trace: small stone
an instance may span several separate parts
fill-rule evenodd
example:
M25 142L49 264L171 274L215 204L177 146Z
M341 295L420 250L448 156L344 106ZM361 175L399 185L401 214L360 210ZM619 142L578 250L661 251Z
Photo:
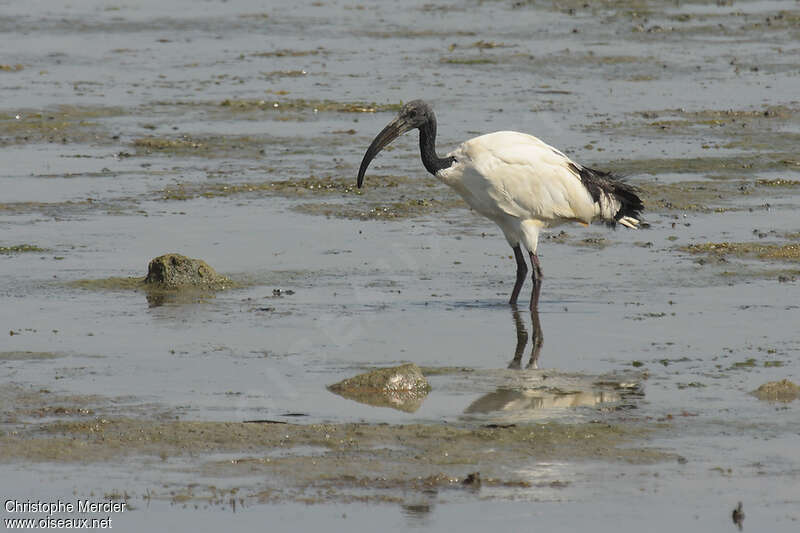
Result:
M800 386L787 379L771 382L763 384L751 393L759 399L766 401L790 402L800 397Z
M197 259L192 259L176 253L170 253L155 258L148 264L148 273L144 283L162 289L181 289L192 288L204 290L220 290L228 287L232 284L230 279L219 274L203 260Z
M379 369L358 375L329 386L329 390L343 397L374 406L389 407L412 413L417 410L430 390L430 386L419 367L413 362L395 367Z
M738 527L741 531L743 527L743 523L745 516L743 509L743 505L741 501L739 501L737 506L732 513L732 520Z
M479 472L472 472L462 481L462 485L469 486L475 488L479 488L481 485L481 478Z

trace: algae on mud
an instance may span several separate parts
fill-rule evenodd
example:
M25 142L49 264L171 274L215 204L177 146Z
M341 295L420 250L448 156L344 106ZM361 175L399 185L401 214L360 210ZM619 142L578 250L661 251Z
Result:
M303 197L321 195L327 196L339 194L344 195L361 195L362 191L356 188L355 179L330 176L324 177L309 176L309 177L285 180L239 183L179 183L165 188L160 191L160 197L164 200L186 200L200 197L211 198L250 194L255 195L264 194L288 197ZM393 176L382 176L376 182L375 186L379 188L395 188L403 184L409 184L409 179Z
M681 251L693 254L705 254L720 257L754 258L766 261L800 261L800 244L779 244L751 242L723 242L719 243L703 243L691 244L680 247Z
M0 389L3 401L0 417L0 463L20 462L88 465L125 462L133 467L143 465L165 478L147 497L170 499L177 492L189 500L202 500L207 494L190 490L195 484L167 480L177 465L193 477L210 475L225 484L235 483L242 498L260 502L268 491L270 501L303 501L310 496L321 502L344 502L355 496L354 489L370 489L369 502L389 501L429 483L443 487L459 484L469 473L480 472L485 485L524 488L543 483L541 475L532 480L523 473L531 461L599 461L650 464L675 460L677 455L645 446L647 437L666 426L647 422L528 423L493 425L420 423L400 424L344 423L293 424L276 421L240 422L178 420L175 411L163 411L144 405L125 409L127 415L119 415L119 400L97 396L63 395L33 388L5 384Z
M41 252L46 252L47 250L36 245L30 244L17 244L19 245L0 246L0 254L5 255L9 255L22 253ZM2 207L0 204L0 210Z
M648 464L675 460L676 455L655 449L631 447L631 443L648 435L656 426L595 423L571 424L523 424L500 427L460 427L437 424L297 424L171 421L87 416L91 412L85 408L75 414L85 420L66 419L29 427L24 424L14 431L0 436L0 456L6 461L22 460L35 462L90 463L120 461L148 461L147 457L185 457L188 471L251 485L241 494L252 498L265 489L271 490L276 501L298 499L304 490L325 487L327 493L321 501L347 501L355 479L359 487L377 491L369 500L378 501L401 490L415 487L420 479L446 470L449 477L457 479L477 470L497 483L525 487L531 481L518 474L509 474L509 469L525 466L529 461L588 460ZM49 414L62 417L70 415L72 411L53 409ZM235 458L220 461L213 456L219 453L233 454ZM323 450L310 456L304 451L310 447ZM258 474L259 481L252 483L252 474ZM242 481L245 472L251 481Z
M241 284L223 275L218 274L215 270L202 260L188 258L179 254L163 254L148 263L148 274L144 277L113 277L94 279L82 279L66 282L66 286L88 290L111 291L140 291L146 293L151 306L160 304L167 300L179 302L201 300L217 291L239 287Z
M5 351L0 353L0 361L40 360L57 359L66 355L55 352L45 352L23 351Z
M71 143L98 143L111 144L113 140L106 127L97 120L114 117L119 117L125 114L124 110L118 107L60 105L52 110L35 110L23 109L18 111L0 112L0 146L48 142Z
M369 190L357 189L354 178L333 176L319 177L313 176L294 179L258 182L238 183L180 183L166 187L157 192L159 199L167 201L247 195L254 196L277 196L295 199L325 198L338 197L346 200L333 202L328 200L294 204L291 208L298 212L329 217L364 220L373 219L402 219L419 216L429 213L438 213L465 207L462 200L434 182L407 176L387 175L372 177ZM350 201L350 197L359 197L357 202Z
M218 105L234 110L244 112L255 110L290 111L352 113L398 112L403 104L379 104L372 102L340 102L328 100L284 99L268 100L264 99L254 100L225 99Z

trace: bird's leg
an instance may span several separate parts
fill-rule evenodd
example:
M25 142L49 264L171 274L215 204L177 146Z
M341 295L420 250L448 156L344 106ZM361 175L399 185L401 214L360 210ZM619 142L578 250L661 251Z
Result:
M530 303L530 310L533 311L538 309L538 304L542 281L542 272L537 255L533 252L529 252L532 265L532 278L533 286Z
M516 280L514 288L513 288L509 303L512 305L516 304L519 293L525 280L528 269L526 262L525 262L523 253L519 244L517 244L513 249L517 265Z

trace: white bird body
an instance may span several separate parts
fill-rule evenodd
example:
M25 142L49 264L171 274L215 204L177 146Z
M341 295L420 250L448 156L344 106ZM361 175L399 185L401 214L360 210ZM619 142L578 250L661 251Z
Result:
M460 194L471 208L498 224L514 251L517 264L517 277L509 303L515 304L527 270L520 246L528 250L533 267L531 311L537 307L542 274L536 252L540 230L567 222L577 222L587 225L597 218L612 226L618 223L635 230L639 223L639 213L644 207L635 188L613 177L608 173L585 167L572 161L560 151L534 136L512 131L499 131L467 140L443 158L437 156L435 150L436 120L430 105L417 99L403 106L397 118L388 124L371 143L362 161L356 182L360 188L369 163L386 145L403 133L412 129L419 129L422 162L428 171Z
M438 171L434 176L457 191L475 211L497 223L512 247L522 243L528 251L535 253L540 229L572 221L587 224L599 216L612 220L620 203L612 198L602 198L596 203L573 168L581 168L560 151L531 135L512 131L501 131L476 137L465 142L447 156L457 160L449 167Z

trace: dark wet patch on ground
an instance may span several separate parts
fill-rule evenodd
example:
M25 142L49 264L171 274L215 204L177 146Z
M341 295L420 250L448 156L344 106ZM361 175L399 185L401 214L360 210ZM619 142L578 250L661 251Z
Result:
M304 213L330 217L365 220L372 219L384 220L402 219L447 211L464 206L463 201L450 191L428 180L415 177L395 176L370 176L368 184L362 189L357 189L354 177L341 177L327 176L262 182L240 183L184 183L168 187L158 193L161 200L187 200L200 197L208 198L225 197L238 195L255 197L264 196L278 196L296 199L321 199L317 201L299 203L293 206L294 210ZM329 200L337 197L342 200Z
M766 261L800 261L800 244L787 244L783 245L766 243L752 243L742 242L738 243L726 242L719 243L704 243L692 244L679 248L683 251L693 254L705 254L720 257L754 258Z
M194 101L190 100L174 101L161 101L141 108L140 112L166 113L173 115L188 112L201 113L205 119L221 120L241 119L250 120L304 121L310 120L322 113L354 114L396 112L401 108L402 103L382 103L359 101L345 101L314 99L295 99L287 98L282 94L275 94L274 96L256 99L227 98L220 101ZM269 76L294 77L305 75L303 71L279 71L275 73L268 73Z
M134 155L138 157L157 156L180 156L213 160L218 159L263 159L268 152L279 146L283 147L291 143L285 139L276 139L272 137L263 135L196 135L182 134L174 136L158 136L150 135L134 139L131 145L135 152L134 154L124 153L127 157ZM307 146L299 146L295 148L297 154L303 150L308 150Z
M800 165L794 152L762 151L752 154L729 156L714 156L687 158L645 158L633 160L619 160L610 162L604 165L609 169L626 176L637 175L682 174L703 174L707 176L723 176L740 178L752 175L757 172L794 170Z
M374 201L359 203L339 203L323 202L299 204L294 209L298 212L328 217L362 220L397 220L439 213L464 206L461 200L457 198L447 199L428 199L421 198L387 202L378 202Z
M137 199L125 196L121 198L106 198L100 199L88 198L84 200L70 200L58 202L20 202L0 203L0 213L10 215L24 215L37 213L49 218L60 219L94 213L113 216L117 215L146 214L139 208Z
M332 195L346 196L355 195L362 196L366 190L358 190L355 178L329 177L310 177L285 180L243 183L181 183L164 189L159 193L162 200L185 200L201 197L208 198L225 197L239 195L274 195L288 197L304 198L318 196L328 197ZM392 189L412 183L409 178L397 176L373 176L370 181L369 187L379 189Z

